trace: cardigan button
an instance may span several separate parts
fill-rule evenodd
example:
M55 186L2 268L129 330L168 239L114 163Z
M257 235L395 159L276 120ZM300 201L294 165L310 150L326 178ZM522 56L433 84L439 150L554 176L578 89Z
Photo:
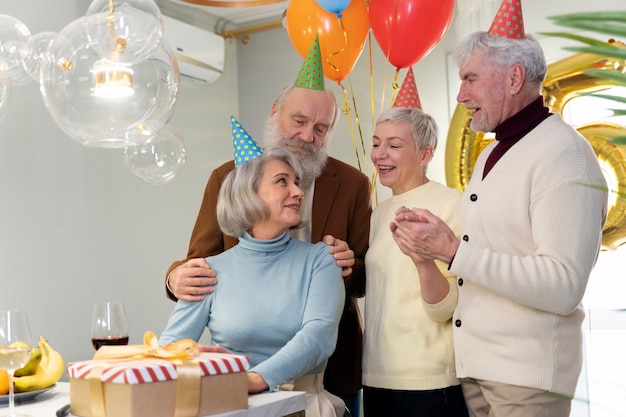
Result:
M462 322L460 321L462 320L459 319L455 320L455 326L457 327L461 327Z
M467 235L463 235L462 240L466 242L470 241L469 240L469 236Z
M458 285L461 286L463 285L463 280L462 278L458 278Z
M470 200L473 202L477 201L478 197L476 194L471 194L470 196Z

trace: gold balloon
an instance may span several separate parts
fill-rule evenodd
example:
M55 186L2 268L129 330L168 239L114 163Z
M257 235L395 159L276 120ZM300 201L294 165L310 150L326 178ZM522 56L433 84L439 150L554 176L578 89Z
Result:
M591 93L605 90L615 84L611 80L594 77L584 74L585 69L619 69L623 71L626 66L624 60L585 53L580 53L549 65L546 78L543 84L543 92L545 103L553 113L560 113L565 105L572 99L584 93ZM485 133L472 131L470 127L471 114L463 105L459 104L456 108L450 124L446 146L446 180L448 185L464 191L471 177L477 156L494 139ZM610 137L626 135L626 128L615 124L599 122L576 128L592 145L605 173L615 179L616 183L611 190L626 195L626 145L611 144ZM603 231L602 250L613 250L626 242L626 198L617 196L610 206ZM624 47L621 42L611 42L615 47Z

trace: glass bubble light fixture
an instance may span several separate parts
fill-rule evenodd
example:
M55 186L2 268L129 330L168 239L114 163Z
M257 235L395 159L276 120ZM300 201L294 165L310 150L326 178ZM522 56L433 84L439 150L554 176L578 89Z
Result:
M186 162L186 151L182 136L171 126L167 125L162 130L142 144L134 145L126 147L124 151L124 161L127 168L139 179L149 184L156 185L162 185L171 182L175 177L183 168Z
M31 81L31 79L22 66L22 48L31 36L30 31L26 25L16 18L9 15L0 14L0 77L6 77L11 78L13 85L24 85Z
M85 29L89 40L98 54L111 61L132 64L140 62L149 57L159 46L163 37L163 24L161 12L153 0L94 0L90 5L86 14L86 22Z
M41 77L40 90L45 104L57 125L71 137L86 146L108 148L121 148L142 141L160 131L167 123L173 113L178 91L179 73L177 62L171 50L163 42L144 60L134 64L122 63L107 60L96 51L95 44L86 37L87 18L83 17L72 22L62 29L50 43L41 66ZM110 92L116 88L125 94L115 94ZM106 94L99 89L108 87L112 89Z
M182 137L167 124L173 114L178 92L180 75L177 61L173 52L163 39L163 22L161 13L154 0L93 0L85 16L71 22L57 33L44 31L33 36L24 24L11 16L0 14L0 121L6 116L14 86L35 80L39 82L40 92L46 107L55 122L63 132L84 146L113 149L124 148L125 165L144 182L157 185L169 183L186 164L186 152Z
M0 123L6 115L8 111L9 106L12 92L12 82L10 78L6 78L0 77Z
M54 32L42 32L34 35L25 43L22 49L22 64L27 74L34 80L38 82L40 81L40 69L48 46L57 33Z

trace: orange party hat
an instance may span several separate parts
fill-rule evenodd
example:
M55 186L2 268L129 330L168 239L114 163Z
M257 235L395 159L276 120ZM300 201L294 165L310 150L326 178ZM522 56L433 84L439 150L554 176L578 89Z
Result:
M393 107L413 108L422 109L422 108L416 85L412 67L409 67L409 69L402 84L397 96L394 102Z
M240 123L231 115L231 122L233 141L234 156L235 166L237 167L248 161L257 157L263 154L261 147L252 139Z
M294 83L296 87L305 88L316 90L324 90L325 87L324 82L324 76L322 66L320 46L317 33L303 64Z
M524 26L522 14L521 0L503 0L493 21L488 32L495 36L502 36L514 39L521 39L525 38Z

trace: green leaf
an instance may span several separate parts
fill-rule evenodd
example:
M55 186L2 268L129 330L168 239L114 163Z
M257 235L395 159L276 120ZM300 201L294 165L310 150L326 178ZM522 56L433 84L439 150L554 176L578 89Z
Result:
M601 11L597 12L586 12L572 13L561 15L551 16L547 18L554 21L558 24L562 21L567 21L578 20L600 22L611 21L622 22L622 23L626 22L626 11Z
M611 80L617 83L622 85L626 85L626 74L613 70L592 69L588 69L583 71L583 73L592 77Z
M619 136L612 136L610 140L610 142L616 145L626 145L626 135L621 135Z
M626 97L621 96L617 96L605 94L589 93L582 93L579 95L583 96L587 96L597 98L605 99L614 101L624 103L626 104Z
M612 36L619 36L623 37L626 36L626 26L622 20L618 24L614 24L607 21L586 20L580 19L557 19L553 22L560 26L562 26L590 31L596 33L606 34Z
M605 43L604 46L597 45L591 46L579 46L563 47L564 50L587 53L595 54L601 56L611 57L621 59L626 59L626 49L618 48L609 45Z
M540 32L538 33L545 36L558 37L565 38L577 41L591 45L606 46L607 42L579 35L569 33L565 32Z

